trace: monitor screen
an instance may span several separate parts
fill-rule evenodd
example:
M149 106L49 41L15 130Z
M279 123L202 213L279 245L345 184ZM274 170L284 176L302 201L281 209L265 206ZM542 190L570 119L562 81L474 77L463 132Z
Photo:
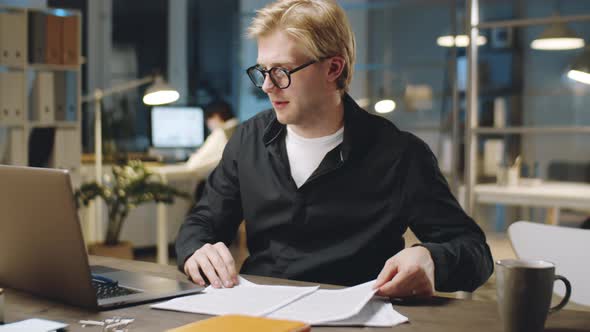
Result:
M204 114L202 109L197 107L165 107L159 106L152 108L151 118L152 138L152 146L158 148L188 148L197 147L203 144L204 138Z

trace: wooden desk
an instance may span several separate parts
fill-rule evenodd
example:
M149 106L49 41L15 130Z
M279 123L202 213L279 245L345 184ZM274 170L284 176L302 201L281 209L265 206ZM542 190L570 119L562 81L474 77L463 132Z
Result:
M210 316L149 309L149 304L102 312L92 312L36 298L21 292L6 289L6 323L34 317L62 321L70 324L68 331L83 331L87 332L100 331L96 327L82 328L78 321L82 319L100 320L117 316L130 317L135 318L135 322L129 326L129 331L159 331L183 325ZM313 327L312 331L418 331L457 332L465 331L502 332L495 302L485 302L439 298L434 298L426 301L410 303L394 303L395 309L408 317L411 322L392 328ZM173 266L166 266L150 263L120 260L100 257L91 257L91 264L98 264L172 278L185 279ZM549 316L546 326L546 331L590 331L590 313L565 310ZM253 282L269 284L305 285L307 283L262 277L249 277ZM38 279L42 283L42 275Z

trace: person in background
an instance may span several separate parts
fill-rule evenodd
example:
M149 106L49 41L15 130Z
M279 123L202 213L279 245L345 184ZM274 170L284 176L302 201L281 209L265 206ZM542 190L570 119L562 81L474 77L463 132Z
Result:
M224 101L218 100L210 103L204 109L206 124L209 130L210 134L206 139L201 147L190 156L185 165L190 169L199 169L199 174L203 174L203 178L199 182L195 190L194 198L196 202L201 197L206 181L205 179L218 164L222 157L223 151L227 143L238 125L238 120L235 118L230 104Z

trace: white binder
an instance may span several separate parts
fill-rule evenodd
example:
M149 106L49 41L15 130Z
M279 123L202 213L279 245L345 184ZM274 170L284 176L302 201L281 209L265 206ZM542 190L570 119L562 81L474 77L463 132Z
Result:
M10 65L17 65L22 66L25 64L27 57L27 17L24 11L5 11L0 13L0 63Z
M8 98L8 90L9 88L6 77L6 72L0 72L0 124L4 125L8 125L10 121L11 116L10 115L10 106Z
M0 11L0 64L10 64L10 46L9 42L10 38L10 13L6 11Z
M9 129L0 125L0 164L4 164L8 163L8 156L9 148L8 150L9 138ZM0 117L0 124L2 123Z
M24 86L24 72L6 71L8 72L0 72L0 123L7 125L22 124L26 121L26 111L24 108L25 103Z
M14 124L24 124L26 118L27 112L25 108L25 95L24 91L25 87L24 76L25 76L24 72L7 72L7 78L9 83L9 87L7 90L9 95L7 96L9 101L11 117L10 121Z
M32 96L32 120L41 124L52 124L55 120L55 107L54 84L53 73L40 71L37 74L33 87Z
M8 163L12 165L23 166L28 166L28 157L26 154L28 141L23 128L11 128L9 138L9 154Z

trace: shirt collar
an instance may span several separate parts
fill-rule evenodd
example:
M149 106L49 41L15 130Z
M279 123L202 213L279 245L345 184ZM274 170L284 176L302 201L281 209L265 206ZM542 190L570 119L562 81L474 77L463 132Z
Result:
M365 122L362 116L366 111L361 108L348 94L343 95L344 111L344 128L343 141L341 145L341 157L343 161L348 160L357 149L357 147L363 146L363 141L368 137L363 131L363 126ZM286 130L286 126L277 121L276 115L273 110L273 115L271 120L264 130L263 139L264 144L268 147L269 145L274 143L284 136Z

